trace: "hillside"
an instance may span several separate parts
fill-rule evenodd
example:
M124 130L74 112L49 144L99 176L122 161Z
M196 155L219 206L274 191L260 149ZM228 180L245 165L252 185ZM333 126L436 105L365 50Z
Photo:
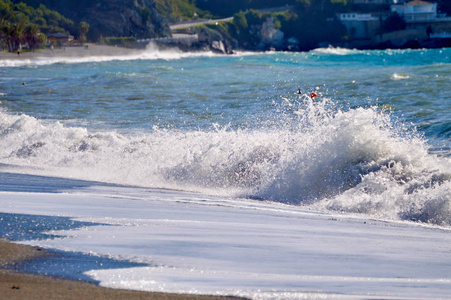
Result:
M159 11L155 0L101 0L97 1L83 0L24 0L29 6L38 7L41 3L49 8L55 10L78 23L83 21L89 24L88 40L93 41L98 41L101 36L106 37L129 37L146 38L167 36L171 35L167 20Z

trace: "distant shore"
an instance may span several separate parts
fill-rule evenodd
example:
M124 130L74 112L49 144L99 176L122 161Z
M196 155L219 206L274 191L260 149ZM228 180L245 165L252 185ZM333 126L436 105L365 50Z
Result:
M90 44L86 44L85 46L79 47L69 47L50 49L39 49L34 52L30 51L21 51L19 55L17 52L10 52L0 51L0 60L14 60L35 59L57 57L77 58L81 57L98 56L117 56L138 54L142 52L143 50L125 48L121 47L108 46L104 45Z
M146 292L104 288L88 282L69 280L47 276L27 274L15 270L20 268L20 263L53 254L39 248L13 243L0 237L0 291L3 299L35 299L39 300L66 299L91 299L95 300L99 299L132 299L181 300L195 300L232 299L239 299L232 297L208 296L173 294Z

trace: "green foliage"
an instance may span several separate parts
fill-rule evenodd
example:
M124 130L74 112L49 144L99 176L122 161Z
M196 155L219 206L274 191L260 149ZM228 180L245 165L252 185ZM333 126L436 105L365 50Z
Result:
M208 12L200 9L196 6L194 0L156 0L158 9L159 9L160 13L168 18L170 22L174 23L179 22L185 20L194 19L198 17L205 18L210 18L211 16Z
M151 18L151 13L150 9L146 8L142 8L139 13L140 13L140 15L144 24L148 22L150 22Z
M304 7L309 4L310 0L210 0L206 1L202 0L196 0L195 2L198 8L210 11L214 15L221 17L228 17L233 15L241 11L246 11L250 9L261 9L277 7L281 7L287 5L293 5L301 7Z
M74 22L66 18L57 12L49 9L45 5L41 4L36 8L29 6L23 2L15 4L10 0L0 0L0 15L3 20L16 23L16 19L25 17L28 19L27 22L38 25L41 31L46 33L55 32L66 32L74 33L75 29Z
M338 20L332 21L327 20L328 16L327 13L317 10L307 10L296 14L288 14L286 18L282 19L282 29L287 37L294 37L300 42L299 46L300 50L309 50L317 47L319 43L324 42L334 43L335 42L341 42L346 33L346 29Z
M319 43L324 42L334 43L335 42L341 42L346 33L344 26L338 21L334 21L328 20L329 16L329 12L319 9L318 0L314 0L309 4L313 5L307 9L303 6L308 2L301 1L302 5L298 9L276 13L263 13L257 10L240 11L234 15L232 23L235 31L231 33L241 46L252 49L260 43L259 31L263 23L270 17L274 19L274 29L280 29L284 34L286 39L294 37L300 42L299 47L300 50L309 50L318 46Z
M406 29L406 24L404 20L396 13L394 13L385 20L382 25L382 33L386 33Z
M248 28L248 25L246 17L244 12L239 12L235 14L233 18L233 23L241 30Z
M290 14L288 11L275 13L262 12L258 10L251 9L245 12L241 11L235 14L231 23L230 21L230 34L238 41L240 45L251 49L257 46L260 42L260 36L259 32L261 28L262 24L268 20L268 18L272 18L274 22L274 28L284 31L283 24L288 19Z
M79 39L82 43L86 42L86 34L88 33L90 25L85 22L80 22L79 27L78 25L79 35Z
M132 42L136 42L137 39L134 37L107 37L103 39L107 45L115 46L130 47L130 45Z
M3 45L11 51L15 51L19 48L21 44L27 42L32 50L44 44L46 40L45 34L41 34L41 32L71 32L75 29L74 22L66 18L57 12L49 9L42 4L35 8L29 6L23 2L15 3L10 0L0 0L0 30Z
M329 1L333 4L340 4L344 6L348 5L347 4L347 0L331 0Z

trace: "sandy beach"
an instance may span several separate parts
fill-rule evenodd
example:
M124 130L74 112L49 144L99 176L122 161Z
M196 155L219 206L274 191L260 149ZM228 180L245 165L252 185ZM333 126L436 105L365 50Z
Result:
M228 297L185 295L158 293L153 293L113 289L104 288L87 282L67 280L48 276L40 276L18 272L12 269L20 269L20 263L25 261L34 259L51 254L50 252L37 248L13 243L0 238L0 291L3 299L163 299L182 299L191 300L200 299L227 299Z
M86 44L85 47L69 47L52 49L40 49L33 52L27 51L21 52L18 55L17 52L12 53L3 51L0 52L0 60L13 60L47 58L53 58L51 57L60 58L77 58L93 56L114 56L129 55L138 54L142 52L142 50L134 49L130 49L126 48L92 44Z

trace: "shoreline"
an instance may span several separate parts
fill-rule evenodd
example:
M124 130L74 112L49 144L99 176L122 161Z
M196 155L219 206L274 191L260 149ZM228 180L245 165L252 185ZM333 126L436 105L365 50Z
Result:
M187 300L202 300L225 299L243 299L238 297L224 296L194 295L139 291L105 288L89 282L66 279L43 275L37 275L25 273L20 271L20 265L25 262L29 262L42 257L53 255L51 251L45 250L35 247L15 243L4 238L0 238L0 289L2 296L6 299L40 299L44 300L51 299L128 299Z
M10 52L0 51L0 60L16 60L14 61L30 59L53 58L51 57L60 58L77 58L95 56L111 56L134 55L142 53L145 49L134 49L118 47L103 45L92 44L88 43L86 48L84 47L67 47L55 49L54 50L48 49L40 49L35 52L28 52L30 51L20 52L19 56L17 52L13 53Z
M40 49L35 52L28 52L30 51L21 52L20 54L0 51L0 61L24 61L26 60L37 61L41 59L58 58L83 58L104 56L107 57L140 55L146 52L146 49L132 48L127 48L87 43L86 47L65 47L52 50L50 49ZM339 48L353 50L376 50L395 49L404 50L407 48L393 48L389 47L385 48L370 48L348 47L336 46L335 48ZM197 53L200 51L188 51L175 47L179 51L182 53ZM419 49L427 49L442 48L444 47L428 47ZM312 51L313 49L308 51L293 51L293 53L299 53ZM167 48L162 47L159 51L163 51ZM250 52L261 53L261 51L248 51ZM286 52L284 51L275 51L278 52ZM410 48L414 50L418 48Z

